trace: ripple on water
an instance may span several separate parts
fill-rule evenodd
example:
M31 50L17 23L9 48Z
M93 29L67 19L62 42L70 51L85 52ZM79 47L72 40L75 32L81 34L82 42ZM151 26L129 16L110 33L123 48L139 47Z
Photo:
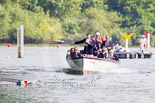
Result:
M2 47L3 51L6 51L1 55L0 62L0 76L3 77L24 80L40 80L46 83L42 86L15 86L17 84L4 81L0 81L0 102L4 103L17 102L21 103L28 102L28 103L35 102L46 103L44 102L50 103L55 102L62 103L66 102L67 103L71 102L78 103L96 103L94 102L103 103L101 102L108 103L125 103L141 103L155 103L155 83L154 85L155 77L155 66L154 62L155 58L149 59L132 59L121 60L120 69L113 69L110 71L106 71L102 73L78 75L68 74L66 73L69 67L65 59L66 52L70 47L53 48L55 47L48 47L50 56L46 52L46 58L42 52L42 47L25 47L25 50L28 49L23 59L18 59L14 56L16 56L16 48L12 46L12 53L4 47ZM97 77L99 75L101 75L101 79L97 80L92 84L90 86L85 84ZM75 87L73 87L67 84L62 83L62 79L67 82L74 83ZM57 80L53 77L56 75L61 80ZM9 59L5 59L8 55L12 57ZM80 83L83 83L81 87L80 88ZM49 63L51 65L45 65Z

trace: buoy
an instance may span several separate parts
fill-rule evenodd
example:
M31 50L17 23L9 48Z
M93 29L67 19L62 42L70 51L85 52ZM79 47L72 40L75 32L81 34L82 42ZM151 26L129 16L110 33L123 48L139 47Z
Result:
M28 82L26 81L25 81L24 82L26 87Z
M17 81L16 83L19 87L21 85L21 81Z
M26 85L24 86L31 85L41 85L42 84L41 80L28 81L27 80L23 81L20 81L20 80L16 82L17 86Z
M41 80L38 80L38 82L41 82Z
M8 44L8 47L11 47L11 44Z
M57 46L59 49L60 45L60 44L58 44Z

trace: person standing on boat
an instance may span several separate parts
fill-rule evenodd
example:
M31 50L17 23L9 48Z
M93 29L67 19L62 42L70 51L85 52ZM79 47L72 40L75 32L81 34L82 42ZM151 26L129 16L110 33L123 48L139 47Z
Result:
M101 46L101 48L107 48L108 50L108 52L113 49L113 44L111 40L110 42L110 38L109 35L107 35L105 36L106 40L104 41L103 42Z
M145 35L142 35L142 39L140 41L140 50L142 50L142 52L146 50L145 49L147 44L147 38L146 40Z
M101 42L99 43L103 44L101 43L105 40L101 37L100 38L100 34L101 33L97 32L96 32L95 36L96 34L95 41Z
M87 32L86 37L88 37L80 41L77 41L71 44L79 44L84 43L84 49L83 54L87 54L89 56L93 56L93 53L94 41L95 40L91 39L91 35L92 34L88 33Z
M98 32L97 31L96 36L94 39L95 44L94 47L94 56L97 56L98 55L98 51L101 47L102 41L103 43L103 38L98 36L100 36L100 33Z
M109 53L109 59L112 60L119 61L119 60L118 56L113 53L113 50L110 50Z

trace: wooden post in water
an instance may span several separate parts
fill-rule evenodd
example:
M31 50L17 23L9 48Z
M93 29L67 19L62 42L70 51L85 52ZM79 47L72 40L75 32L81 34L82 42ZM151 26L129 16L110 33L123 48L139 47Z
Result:
M24 56L24 28L22 24L21 26L17 28L17 40L18 54L18 58L23 58Z

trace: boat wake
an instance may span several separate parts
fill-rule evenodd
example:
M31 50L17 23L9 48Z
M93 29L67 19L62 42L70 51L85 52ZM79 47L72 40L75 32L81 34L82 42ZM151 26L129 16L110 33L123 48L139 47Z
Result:
M93 71L95 72L87 71L82 71L84 72L72 70L70 68L66 68L66 69L57 70L56 72L69 74L78 75L92 74L116 74L114 73L121 74L127 74L136 73L139 71L128 68L111 68L102 70L102 72L97 72Z

